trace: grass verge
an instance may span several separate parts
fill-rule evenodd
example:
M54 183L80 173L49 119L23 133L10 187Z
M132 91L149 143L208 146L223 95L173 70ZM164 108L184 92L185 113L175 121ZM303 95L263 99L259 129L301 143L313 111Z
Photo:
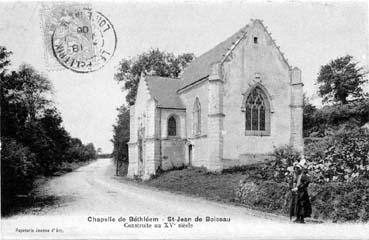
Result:
M158 176L142 183L150 186L174 192L180 192L195 196L203 197L207 199L215 200L225 202L234 202L236 197L235 192L235 187L237 186L241 179L244 179L244 174L240 172L236 173L229 173L217 174L211 173L202 168L186 168L184 169L176 170L165 172Z

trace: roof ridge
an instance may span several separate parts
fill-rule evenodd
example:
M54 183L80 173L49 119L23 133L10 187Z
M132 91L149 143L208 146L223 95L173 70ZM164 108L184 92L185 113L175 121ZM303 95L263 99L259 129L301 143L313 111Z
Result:
M207 51L196 58L185 68L181 77L183 80L181 89L189 85L193 82L201 78L208 76L210 74L205 74L208 70L210 64L218 63L222 61L224 57L228 55L228 52L232 51L233 47L239 43L239 39L244 37L246 29L251 25L248 23L223 41L211 48ZM191 76L191 72L195 74L195 76ZM186 75L190 74L190 76Z
M246 28L250 27L248 23L247 25L240 29L237 33L239 32L243 33L242 36L237 39L232 45L229 49L224 55L223 59L220 61L221 63L225 62L232 52L241 41L241 40L245 38L247 34Z

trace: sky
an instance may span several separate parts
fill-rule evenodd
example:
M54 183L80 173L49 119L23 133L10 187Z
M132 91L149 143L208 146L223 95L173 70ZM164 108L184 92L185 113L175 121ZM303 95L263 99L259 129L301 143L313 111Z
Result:
M92 8L104 14L114 26L117 36L117 47L113 58L100 70L85 74L76 73L64 68L56 70L51 69L45 55L45 44L43 40L42 21L40 16L41 2L4 2L0 2L0 44L13 52L11 59L13 69L26 62L45 74L54 84L54 100L63 118L64 126L74 137L78 137L85 143L93 142L96 147L101 147L104 153L112 152L112 126L115 122L117 114L116 108L125 103L125 94L121 86L114 79L114 74L121 59L133 57L152 48L156 48L176 54L191 52L198 56L224 40L254 19L262 19L291 66L298 66L302 71L302 77L304 84L304 90L311 99L313 103L319 105L320 101L316 94L317 88L315 82L321 66L336 58L349 54L365 69L369 69L368 3L364 1L329 1L325 2L295 1L153 1L92 2ZM364 88L369 92L369 85Z

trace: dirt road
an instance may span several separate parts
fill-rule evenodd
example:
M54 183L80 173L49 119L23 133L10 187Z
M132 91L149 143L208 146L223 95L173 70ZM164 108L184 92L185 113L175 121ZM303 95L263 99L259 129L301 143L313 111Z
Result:
M71 173L51 179L41 186L39 190L40 194L56 196L59 200L56 204L40 210L21 214L2 220L2 239L35 238L64 239L77 238L81 239L100 238L104 239L109 238L169 238L190 238L195 239L204 238L211 239L226 238L235 239L239 238L294 239L302 238L317 239L359 239L368 239L369 233L369 225L359 224L308 224L302 225L290 223L288 219L281 217L275 217L249 210L248 209L170 193L144 187L120 180L114 176L114 168L110 159L100 159ZM218 221L206 221L207 217ZM169 221L171 217L176 221ZM178 217L182 218L179 222Z

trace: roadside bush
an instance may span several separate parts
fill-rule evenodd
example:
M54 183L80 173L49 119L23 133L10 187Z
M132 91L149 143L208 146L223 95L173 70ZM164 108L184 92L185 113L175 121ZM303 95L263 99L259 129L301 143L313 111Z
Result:
M334 222L339 221L361 221L365 222L369 221L369 181L365 180L355 180L351 182L334 182L322 184L311 184L309 188L310 195L313 207L313 212L312 216L315 218L328 218L333 220Z
M305 157L308 174L312 182L309 187L309 192L313 209L312 217L319 219L330 219L335 222L354 221L361 221L365 222L369 221L369 135L362 130L347 131L343 130L332 136L319 139L309 139L305 144ZM275 161L248 166L238 167L238 171L244 171L245 175L245 179L241 181L235 192L236 194L236 201L240 202L250 207L257 208L269 211L287 214L289 210L290 194L287 183L291 176L291 167L293 163L301 160L300 154L291 148L287 147L276 148L274 153Z
M357 221L361 221L365 222L369 221L369 181L355 181L349 182L333 182L322 184L311 184L308 189L312 206L312 218L317 219L329 219L334 222ZM236 201L253 208L262 209L271 212L282 213L288 215L291 197L287 183L279 183L272 181L266 181L252 180L250 178L240 182L235 191L236 195Z
M304 136L323 137L329 135L333 135L335 131L344 129L348 130L360 127L369 121L369 99L367 98L352 101L346 104L340 104L325 106L323 108L319 109L309 104L304 107Z
M279 183L272 181L261 181L257 182L249 181L241 181L236 191L236 201L237 201L246 205L253 208L260 208L265 210L286 213L288 212L288 207L286 207L286 196L288 192L288 184L284 183Z
M333 181L351 181L355 179L369 179L369 135L362 130L358 130L350 132L341 132L332 137L323 139L317 142L312 142L305 147L305 155L307 162L307 167L313 182L319 183Z
M304 153L307 171L311 178L311 182L320 183L335 181L346 182L356 179L369 179L369 134L362 130L358 129L354 131L342 131L332 136L323 138L319 140L310 140L305 145L305 149ZM287 182L291 175L292 167L293 163L301 161L301 154L297 152L291 147L286 146L275 149L274 154L275 160L262 166L260 166L264 172L264 180L273 180L277 182Z
M278 182L286 182L288 179L290 175L291 171L290 167L292 166L294 162L299 162L301 159L301 153L298 152L290 146L285 146L283 147L277 148L275 149L273 154L275 158L275 161L269 166L272 168L273 172L273 179Z
M1 161L1 178L2 198L3 202L10 199L12 197L17 194L23 194L27 192L32 186L34 180L36 176L35 154L31 152L28 148L18 143L14 140L9 138L2 138Z

